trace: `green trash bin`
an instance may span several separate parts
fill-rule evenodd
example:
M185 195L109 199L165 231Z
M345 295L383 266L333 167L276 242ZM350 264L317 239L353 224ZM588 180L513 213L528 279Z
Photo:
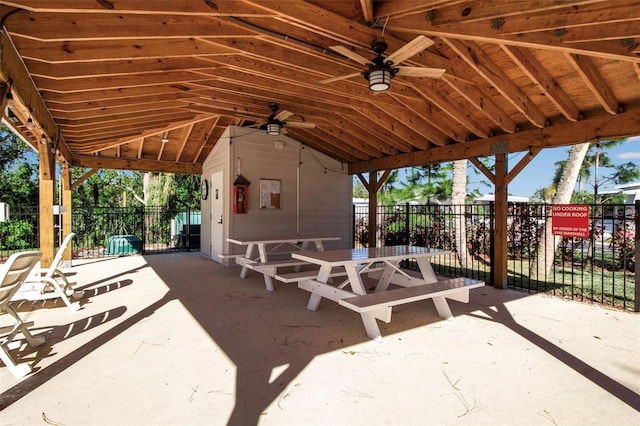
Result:
M134 235L118 235L108 237L105 251L105 255L125 255L142 253L142 243L141 239Z

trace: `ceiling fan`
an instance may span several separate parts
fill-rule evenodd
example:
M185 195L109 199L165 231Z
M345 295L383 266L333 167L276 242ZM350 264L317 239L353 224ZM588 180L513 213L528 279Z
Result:
M315 124L310 122L302 121L285 121L295 114L284 109L276 114L276 113L279 108L278 104L274 102L269 102L269 108L273 113L267 118L266 122L257 125L255 126L266 130L267 134L272 135L279 135L281 132L286 134L286 130L285 127L310 128L315 128Z
M381 92L387 90L390 86L390 80L397 75L413 77L417 77L440 78L446 70L439 68L433 68L409 66L399 66L397 65L422 51L433 44L433 41L422 35L420 35L393 53L389 54L386 58L382 56L388 46L383 37L379 37L372 42L371 48L378 55L370 60L356 53L344 46L336 46L328 47L332 50L345 56L352 60L368 67L365 71L334 77L320 81L320 83L328 83L354 77L354 76L363 75L365 79L369 81L369 89L375 92Z

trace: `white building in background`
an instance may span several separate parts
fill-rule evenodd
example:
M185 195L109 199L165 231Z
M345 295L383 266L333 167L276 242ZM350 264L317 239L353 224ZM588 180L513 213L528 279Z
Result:
M495 202L495 194L485 194L473 200L473 204L483 204L491 202ZM531 199L528 197L508 195L507 202L512 203L528 203Z
M634 204L635 202L640 200L640 182L634 182L630 183L621 185L617 185L614 187L625 194L625 204Z

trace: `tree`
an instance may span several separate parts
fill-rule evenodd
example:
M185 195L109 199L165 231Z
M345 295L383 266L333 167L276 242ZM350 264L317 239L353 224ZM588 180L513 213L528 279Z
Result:
M422 199L430 202L433 200L445 200L451 196L453 183L451 176L453 169L453 163L443 163L441 164L435 164L416 167L410 169L407 175L407 191L412 195L411 199Z
M552 204L564 204L569 203L584 159L589 148L589 142L571 146L568 158L562 170L561 177L558 182L557 189L552 200ZM536 276L540 279L546 280L550 272L555 256L555 250L557 246L558 238L555 238L552 232L550 213L550 209L548 209L542 234L538 244L536 257L537 261Z
M467 248L467 243L465 207L467 184L467 160L453 161L452 195L451 193L452 207L454 216L453 218L455 237L455 243L457 256L461 267L464 267L469 264L471 258Z
M12 206L23 205L28 205L32 206L38 204L38 184L37 175L38 169L36 157L34 156L29 157L29 153L33 150L8 128L0 124L0 201L5 202Z
M368 198L369 195L367 190L362 183L358 177L354 175L353 180L353 197L356 198Z
M614 139L589 144L585 157L580 166L577 179L578 189L571 197L570 202L578 203L599 204L605 201L610 201L621 198L609 196L603 200L598 189L605 184L610 183L623 184L640 178L640 167L631 162L616 165L608 155L606 151L623 143L627 139ZM550 202L558 186L562 180L567 161L563 160L555 163L556 168L552 182L548 187L536 191L535 197L546 202ZM600 171L604 168L615 171L604 176L600 176ZM592 189L591 198L585 189L588 184ZM593 176L593 183L590 182Z

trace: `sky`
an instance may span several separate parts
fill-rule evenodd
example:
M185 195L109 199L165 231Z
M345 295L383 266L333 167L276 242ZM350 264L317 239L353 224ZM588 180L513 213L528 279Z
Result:
M555 163L567 159L569 146L543 149L511 182L508 187L508 194L516 196L530 197L539 189L547 186L551 183L555 170ZM632 161L640 167L640 136L627 139L624 144L606 151L608 155L614 164L620 164ZM468 174L469 178L469 191L479 187L481 193L486 194L494 192L493 186L480 185L480 181L487 181L486 177L470 170ZM511 169L525 156L527 152L511 153L508 158L508 165ZM600 168L598 173L600 182L605 178L616 171L612 169ZM610 189L614 189L615 183L602 183L599 187L600 192ZM593 190L593 181L591 184L583 186L585 190ZM469 169L474 168L470 164Z

